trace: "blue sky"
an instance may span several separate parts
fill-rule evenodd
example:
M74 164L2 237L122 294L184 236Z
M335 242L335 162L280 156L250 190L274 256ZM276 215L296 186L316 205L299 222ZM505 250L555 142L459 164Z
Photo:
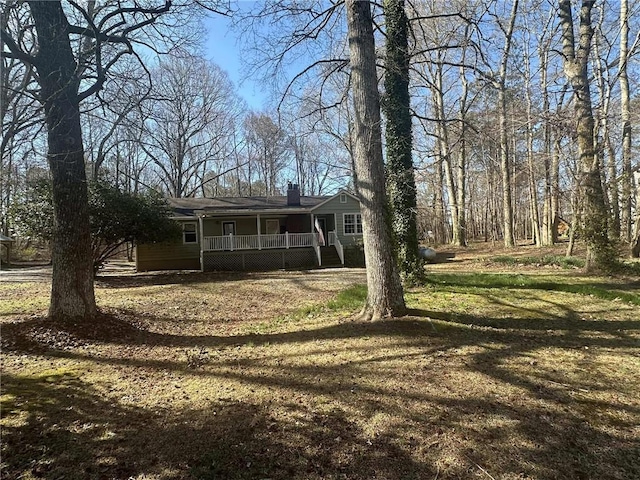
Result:
M241 61L242 55L236 32L231 29L231 20L221 15L212 15L205 23L209 37L205 43L205 56L225 70L238 89L239 94L244 98L250 108L258 110L262 109L267 101L267 93L262 90L260 82L243 78L242 71L243 67ZM242 2L248 5L255 2Z

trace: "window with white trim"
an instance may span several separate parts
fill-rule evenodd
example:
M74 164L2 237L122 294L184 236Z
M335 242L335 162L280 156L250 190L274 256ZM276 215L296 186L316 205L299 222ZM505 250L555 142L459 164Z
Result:
M343 213L344 235L360 235L363 233L362 226L362 221L360 213Z
M193 244L197 243L197 223L193 223L189 222L189 223L182 223L183 240L183 244Z
M340 203L344 204L347 203L347 195L343 193L344 194L340 194Z
M280 224L279 219L267 219L265 222L266 230L266 234L279 234L280 232Z

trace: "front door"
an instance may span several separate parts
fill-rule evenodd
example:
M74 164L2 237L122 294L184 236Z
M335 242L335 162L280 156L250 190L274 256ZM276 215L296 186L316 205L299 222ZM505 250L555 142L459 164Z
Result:
M222 224L223 230L223 235L227 236L230 235L235 235L235 226L236 226L235 222L231 221L227 222L223 222Z

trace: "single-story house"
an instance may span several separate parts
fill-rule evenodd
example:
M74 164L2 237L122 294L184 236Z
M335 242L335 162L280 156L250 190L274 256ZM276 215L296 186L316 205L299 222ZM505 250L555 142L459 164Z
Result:
M182 237L181 241L138 245L136 249L136 267L138 271L173 269L195 269L203 271L226 270L269 270L318 266L344 266L344 248L362 243L362 227L359 198L343 189L332 196L301 196L298 185L290 184L286 196L252 197L182 198L168 199L175 213L173 218L182 225Z

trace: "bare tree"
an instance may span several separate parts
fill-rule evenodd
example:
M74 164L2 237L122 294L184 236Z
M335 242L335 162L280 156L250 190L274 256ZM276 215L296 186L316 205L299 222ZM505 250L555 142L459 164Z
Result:
M116 156L124 137L130 137L132 132L140 130L141 126L139 113L151 90L151 79L146 69L141 67L134 59L127 57L114 66L112 74L112 81L107 82L100 93L100 97L90 97L84 103L81 113L87 160L91 177L95 182L102 175L107 173L103 171L108 159Z
M154 72L154 85L151 94L152 101L146 103L145 142L141 145L152 161L164 190L172 197L194 196L209 178L214 159L227 158L230 154L226 147L235 124L237 113L235 92L227 74L216 65L195 56L187 55L182 52L180 56L172 56L161 62Z
M509 247L514 246L513 218L511 166L509 156L509 146L507 126L507 107L506 92L507 68L511 49L516 18L518 13L519 0L513 0L511 12L506 27L499 22L501 31L503 32L504 40L499 67L496 79L493 82L498 91L498 95L500 130L500 162L502 177L502 197L503 213L504 235L504 246Z
M531 223L535 245L539 247L542 246L541 228L538 201L538 192L535 163L534 158L535 154L534 147L534 114L532 78L529 43L530 39L526 31L524 46L524 70L526 109L526 144L528 173L528 177Z
M355 159L358 182L358 190L361 201L365 256L366 256L368 293L366 305L361 313L363 319L372 320L403 315L406 311L402 287L392 251L390 220L387 214L381 137L380 112L375 49L370 2L361 0L347 0L346 4L349 46L350 50L354 114Z
M0 33L4 46L1 56L17 59L36 69L40 89L39 98L43 106L48 132L48 160L52 176L55 226L52 253L53 269L51 299L49 314L52 318L71 318L91 320L96 314L91 253L83 138L80 120L80 102L101 91L112 67L124 56L134 54L134 43L141 43L152 49L159 48L174 30L162 21L172 10L172 2L167 0L154 5L116 1L102 4L92 1L83 4L73 1L66 2L64 7L60 1L27 1L32 21L3 27ZM168 18L173 27L185 19Z
M245 135L250 156L249 160L253 166L263 188L262 194L272 196L278 194L278 184L281 172L289 162L285 132L271 116L264 112L258 113L254 112L249 114L245 120Z
M577 124L577 143L580 162L580 176L584 205L583 227L587 248L586 270L609 270L615 260L615 253L609 240L607 225L608 213L606 208L601 178L600 163L595 149L594 134L594 123L588 68L593 32L591 16L595 0L582 0L579 16L578 41L576 45L571 0L559 0L559 11L562 30L562 50L565 74L572 86L574 94L573 99Z
M630 92L628 71L629 55L629 17L628 0L620 0L620 42L619 63L620 99L622 130L622 168L621 189L621 230L622 238L626 241L631 241L632 209L632 193L631 189L632 173L631 149L632 145L632 129L630 111ZM640 209L637 204L636 209Z
M36 97L37 83L33 66L14 58L3 56L0 71L0 120L1 124L0 151L0 231L6 235L10 233L9 218L7 214L10 205L16 198L29 162L35 155L34 144L41 135L43 116L42 108ZM18 25L29 17L29 11L22 5L12 2L6 2L1 7L0 22L2 31Z

